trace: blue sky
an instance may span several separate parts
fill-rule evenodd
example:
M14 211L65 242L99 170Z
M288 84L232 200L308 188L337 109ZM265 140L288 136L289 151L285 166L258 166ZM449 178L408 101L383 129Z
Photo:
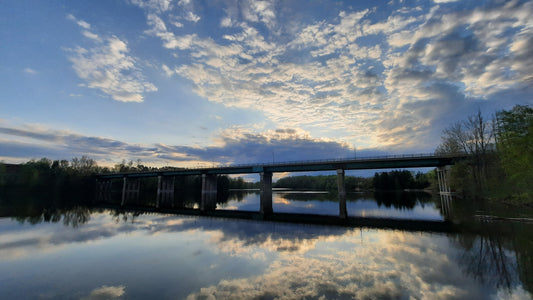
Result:
M0 2L0 161L19 162L34 158L68 159L86 154L104 165L112 165L124 159L140 160L149 165L191 166L351 157L356 149L358 155L391 154L432 152L439 143L442 130L451 123L464 119L479 109L488 117L497 110L510 108L517 104L533 104L533 1L259 1L127 0L105 1L42 1L9 0Z

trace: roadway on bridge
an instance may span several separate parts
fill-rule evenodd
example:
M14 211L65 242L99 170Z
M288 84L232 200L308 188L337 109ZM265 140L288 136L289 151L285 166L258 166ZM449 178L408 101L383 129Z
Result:
M165 176L181 176L211 174L215 175L234 174L292 172L324 171L345 170L382 169L414 168L431 167L440 167L452 164L467 157L467 154L450 154L446 155L424 154L412 154L408 155L401 155L352 159L305 161L242 165L222 166L207 168L181 169L162 171L137 172L98 174L97 177L102 179L121 178L125 177L132 178Z

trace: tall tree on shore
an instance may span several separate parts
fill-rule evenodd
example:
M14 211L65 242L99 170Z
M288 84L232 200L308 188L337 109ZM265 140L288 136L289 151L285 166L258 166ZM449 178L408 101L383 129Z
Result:
M533 182L533 108L528 106L516 105L512 110L508 111L501 110L496 113L496 132L497 148L500 155L501 163L509 181L519 189L525 191L532 191L531 182Z
M456 174L455 178L462 177L456 181L461 183L463 189L469 186L474 187L474 193L479 194L483 191L488 174L487 172L488 164L488 153L494 143L494 132L492 122L488 122L483 116L480 110L476 114L468 116L466 120L460 121L448 127L443 131L442 142L436 149L436 153L440 154L451 153L465 153L471 155L470 161L465 164L457 164L452 171ZM464 169L469 165L469 170ZM472 182L471 186L468 182Z

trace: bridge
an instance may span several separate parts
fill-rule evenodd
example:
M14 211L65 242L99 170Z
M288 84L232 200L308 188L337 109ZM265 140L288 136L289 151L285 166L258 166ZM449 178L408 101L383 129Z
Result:
M345 159L286 162L274 163L221 166L206 168L180 169L160 171L115 173L100 174L96 175L98 197L103 197L111 191L111 179L123 178L122 201L120 205L124 205L127 200L138 195L140 188L140 179L150 177L158 177L158 183L156 208L158 208L161 200L173 198L174 192L174 176L202 176L202 185L200 211L207 211L216 209L217 175L242 174L260 174L260 214L267 215L272 213L272 173L283 172L337 171L337 178L339 205L339 218L347 219L346 202L346 193L344 180L345 170L387 169L438 167L438 181L441 193L450 193L447 183L447 173L450 165L469 156L463 153L438 155L434 154L414 154Z

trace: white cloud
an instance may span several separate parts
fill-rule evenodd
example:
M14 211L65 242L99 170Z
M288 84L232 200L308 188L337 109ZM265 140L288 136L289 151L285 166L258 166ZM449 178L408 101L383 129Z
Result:
M197 15L190 11L186 13L185 19L187 20L195 23L199 21L201 18Z
M93 33L89 31L83 31L83 35L88 38L91 39L98 41L100 41L100 39L98 35Z
M171 77L174 73L175 72L171 70L167 65L163 64L162 67L162 68L164 72L167 76L167 77Z
M67 17L67 19L71 20L77 23L77 25L83 28L84 29L89 30L91 28L90 24L82 20L78 20L76 17L71 14L68 14Z
M125 293L125 289L126 287L122 285L118 286L108 286L104 285L99 288L97 288L91 291L91 293L86 297L81 298L83 299L91 300L106 299L120 299Z
M136 65L137 61L134 57L129 55L129 51L126 42L116 37L111 37L103 39L88 30L84 30L82 34L93 42L93 46L90 48L79 47L73 50L69 50L73 53L69 58L77 75L87 83L87 87L97 89L110 96L115 100L123 102L143 102L143 93L157 91L157 89L152 83L146 81ZM74 16L69 15L68 18L78 22ZM89 24L81 26L86 29L90 28Z
M131 0L132 3L142 8L150 9L151 10L160 12L164 12L168 11L172 9L172 4L173 0ZM181 0L180 3L182 2Z
M31 68L26 68L22 71L27 74L34 75L38 73L37 71Z

